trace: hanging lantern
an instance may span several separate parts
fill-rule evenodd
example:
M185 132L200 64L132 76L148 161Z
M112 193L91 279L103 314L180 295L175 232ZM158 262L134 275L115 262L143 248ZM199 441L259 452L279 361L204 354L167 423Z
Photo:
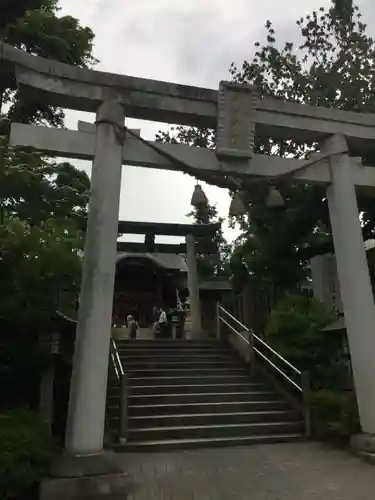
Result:
M229 216L232 217L240 216L248 214L248 210L243 201L243 198L241 192L235 192L231 201L231 203L229 209Z
M191 205L197 207L197 206L206 205L208 204L208 200L200 184L196 184L194 190L191 200Z
M284 201L281 194L275 186L271 186L268 193L266 200L266 206L272 208L276 208L283 207L284 205Z

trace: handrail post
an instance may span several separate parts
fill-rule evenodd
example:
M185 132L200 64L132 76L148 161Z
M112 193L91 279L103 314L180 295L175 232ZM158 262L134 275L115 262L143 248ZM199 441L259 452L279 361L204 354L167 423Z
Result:
M302 396L303 406L305 425L305 434L307 438L311 437L312 430L311 425L311 385L310 374L307 370L302 372L301 377Z
M216 303L216 339L219 343L221 339L221 333L220 314L220 304L218 300Z
M119 436L119 440L121 444L126 443L128 435L128 395L129 390L128 379L128 375L126 372L121 375L120 384L121 384L120 389L120 405Z

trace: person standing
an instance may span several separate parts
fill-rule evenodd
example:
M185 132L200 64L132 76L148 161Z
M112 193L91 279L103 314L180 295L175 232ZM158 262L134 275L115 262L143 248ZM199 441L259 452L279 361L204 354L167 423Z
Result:
M159 312L159 316L157 324L161 339L162 338L166 338L168 333L168 323L167 316L166 312L163 307L161 307Z
M158 333L158 321L160 314L159 315L159 310L155 305L152 310L152 329L154 336L154 338L156 338Z
M127 325L129 334L129 338L135 340L137 336L137 331L139 326L136 320L135 319L132 315L128 315L127 318Z
M157 307L155 305L152 310L152 323L153 327L157 322L159 317L159 311Z

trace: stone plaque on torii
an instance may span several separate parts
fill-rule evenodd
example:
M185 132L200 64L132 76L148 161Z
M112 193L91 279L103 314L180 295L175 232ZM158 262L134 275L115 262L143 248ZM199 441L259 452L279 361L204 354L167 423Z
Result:
M66 453L78 456L99 456L103 448L104 415L113 288L116 253L117 226L122 164L183 171L207 181L225 187L241 186L260 178L284 178L294 182L315 183L326 186L336 256L362 430L365 436L375 436L375 309L358 212L356 188L375 188L375 168L362 166L360 161L349 156L373 148L375 137L375 115L315 107L268 98L259 99L251 87L222 83L219 91L106 73L73 67L29 55L2 43L0 47L1 62L13 70L18 86L25 96L40 97L45 102L66 108L96 113L95 133L82 123L76 132L12 123L11 140L12 145L31 146L50 155L93 160L92 180L77 336L75 351L66 445ZM159 144L144 140L135 133L124 129L125 117L217 129L217 150L211 150L173 144ZM254 135L319 143L321 148L312 161L291 159L255 154L253 150Z

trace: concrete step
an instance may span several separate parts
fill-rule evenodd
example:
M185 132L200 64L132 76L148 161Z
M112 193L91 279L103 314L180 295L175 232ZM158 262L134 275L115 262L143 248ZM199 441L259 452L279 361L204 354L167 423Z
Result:
M227 356L231 353L226 349L221 348L203 349L195 348L169 349L157 348L153 349L149 348L137 348L133 349L125 347L119 347L118 350L120 358L126 357L145 356L149 358L159 357L176 357L174 356L183 357L190 357L199 355L203 356L207 356L222 355Z
M199 351L199 350L188 353L184 350L180 351L169 350L161 350L159 354L155 355L155 352L131 352L125 351L119 352L122 362L125 363L128 361L146 361L155 359L165 361L177 359L180 360L191 360L193 361L202 359L205 360L232 360L237 359L230 352L224 351Z
M302 434L304 429L304 423L301 421L289 421L277 422L235 423L220 425L203 425L173 426L134 428L128 430L128 441L133 441L171 439L212 438L257 435Z
M258 443L290 441L303 438L304 425L299 414L258 376L252 376L247 365L233 354L229 347L212 340L207 341L167 340L120 340L117 345L124 368L129 376L129 399L128 403L129 425L128 442L123 446L116 446L117 450L136 451L151 451ZM107 399L108 403L107 414L108 429L117 432L119 421L120 388L117 380L109 380Z
M202 368L206 370L211 369L223 369L227 368L240 370L241 369L247 369L234 359L215 360L205 359L183 359L185 360L171 358L167 360L160 360L158 357L153 359L138 361L130 360L126 361L122 360L123 367L125 371L129 372L145 370L161 370L170 369L183 370L200 369Z
M248 391L264 389L266 385L252 381L246 377L239 382L230 382L226 381L222 382L208 384L204 385L205 384L195 382L188 385L175 383L171 384L167 381L159 384L141 385L136 385L132 384L129 389L129 395L148 395L169 394L214 393L249 392ZM116 379L113 384L109 385L108 392L108 396L119 395L120 389Z
M180 368L157 367L153 368L135 368L123 367L129 374L130 378L141 377L168 377L168 376L176 378L182 377L207 376L221 376L242 375L247 376L247 371L241 366L234 365L227 367L214 368L203 365L196 367L190 367L188 366Z
M254 399L251 401L241 401L243 400L231 401L209 402L170 404L158 404L154 405L150 404L136 405L129 405L129 415L164 415L196 413L221 413L232 412L253 411L254 406L260 407L262 402L264 407L272 406L271 402L281 404L281 400L274 394L268 395L254 394ZM115 409L119 404L115 404L111 406L115 414ZM258 403L257 405L253 403Z
M283 401L275 399L276 400L244 401L235 401L220 403L188 403L184 405L150 405L133 406L129 412L131 416L141 416L145 417L160 416L165 416L170 417L181 414L190 415L194 415L199 413L222 414L231 413L252 412L285 411L290 409L287 404ZM118 421L120 413L118 403L111 404L107 410L107 414L110 419L114 421Z
M166 427L212 425L223 425L245 423L284 422L298 421L299 415L291 410L273 410L269 411L249 411L222 413L207 413L164 415L155 415L129 416L129 429L151 427Z
M198 438L178 439L153 440L139 441L133 441L123 444L115 444L113 447L114 450L120 452L124 451L133 452L162 452L176 450L233 446L277 443L303 441L305 437L299 433L290 433L288 434L281 434L257 435L234 437Z
M248 382L249 379L247 375L243 373L199 374L171 375L163 376L148 374L145 376L136 376L133 372L129 378L130 387L144 385L150 386L151 385L188 385L199 384L205 386L217 383L239 383Z
M200 404L214 402L254 401L254 391L248 391L246 392L218 393L195 393L155 394L151 395L147 394L135 395L129 395L129 405L155 405L163 404L167 405L174 404L182 404L195 403ZM118 403L119 397L119 393L108 396L109 406Z
M174 350L193 349L207 350L216 349L226 349L226 345L213 341L207 341L203 342L184 340L177 340L173 341L169 340L122 340L120 341L116 341L116 347L119 349L131 349L135 350L140 349L161 349L166 350L170 349Z

